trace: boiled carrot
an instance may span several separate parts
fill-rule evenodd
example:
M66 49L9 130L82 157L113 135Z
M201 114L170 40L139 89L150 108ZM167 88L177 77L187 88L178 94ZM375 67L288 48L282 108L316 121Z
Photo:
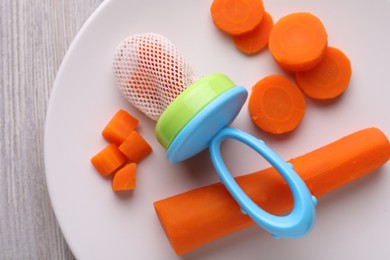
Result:
M121 191L134 190L136 187L136 164L134 163L129 163L119 169L113 176L112 181L112 190L115 191Z
M178 255L187 253L205 244L236 231L255 224L247 215L242 214L238 205L221 183L216 183L155 202L154 206L159 219L173 248ZM371 173L386 163L390 157L390 145L386 136L378 128L368 128L354 133L316 150L291 160L295 170L305 182L312 194L318 198L335 189ZM293 201L290 190L285 182L273 167L252 174L236 177L236 180L243 190L263 209L273 214L280 215L292 209Z
M152 148L151 147L143 137L135 131L133 131L119 147L119 150L132 162L138 163L139 162L152 152Z
M270 14L264 11L264 16L260 24L250 31L246 33L237 36L233 36L233 41L236 47L242 52L250 55L259 52L267 46L270 32L274 24L272 18Z
M304 117L306 105L304 96L302 92L296 84L285 77L278 75L272 75L264 78L256 83L252 89L248 104L248 109L253 123L259 128L267 132L274 134L280 134L289 132L295 129Z
M108 145L98 153L91 158L91 162L95 168L102 176L106 176L112 173L116 170L126 161L126 157L121 153L116 144L111 143Z
M102 132L103 137L109 142L119 145L124 141L131 132L135 129L138 124L138 120L131 115L126 111L122 109L116 112L109 122L105 127Z
M226 33L230 35L239 35L250 31L254 29L262 21L264 13L264 8L262 0L214 0L211 5L210 10L214 24L221 30Z
M325 53L327 45L327 33L324 26L319 18L310 13L299 12L287 15L278 20L271 31L269 38L269 49L276 62L283 68L290 71L301 71L311 69L321 61Z
M333 47L328 47L325 55L322 61L312 69L296 73L296 80L298 85L307 96L314 99L325 100L334 98L342 94L348 87L351 77L352 72L350 60L347 57L341 50Z

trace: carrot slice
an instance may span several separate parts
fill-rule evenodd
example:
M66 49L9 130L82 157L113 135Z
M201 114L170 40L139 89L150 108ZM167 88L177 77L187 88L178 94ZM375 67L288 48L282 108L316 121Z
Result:
M273 20L269 13L265 12L261 23L257 26L251 31L237 36L233 36L233 40L236 47L243 52L247 54L253 54L259 52L267 46L270 32L274 25Z
M108 145L102 150L97 154L91 158L91 162L97 171L103 176L107 176L112 173L117 169L126 161L126 157L122 154L118 148L118 146L112 143Z
M294 13L283 17L277 22L271 31L269 39L269 49L274 58L281 67L287 70L294 71L301 71L311 69L321 61L325 53L327 45L327 33L320 19L309 13Z
M214 24L221 30L226 33L230 35L239 35L250 31L254 29L261 21L263 19L264 11L263 0L214 0L212 4L210 9Z
M115 191L119 191L134 190L136 187L136 164L134 163L128 163L117 171L114 175L112 181L112 190Z
M298 85L309 98L324 100L334 98L340 95L345 91L349 84L352 72L350 61L343 52L336 48L332 47L328 47L324 59L316 66L310 70L296 73L296 80Z
M121 109L115 114L103 130L102 133L103 136L108 142L113 143L120 145L132 131L136 128L138 124L138 120L124 110Z
M196 189L161 200L154 203L155 210L176 254L181 255L189 252L205 244L229 234L255 224L247 215L242 214L239 206L220 182L211 185ZM338 188L373 172L387 162L390 157L390 144L385 135L378 128L369 128L354 133L316 150L291 160L295 170L305 182L312 194L318 198ZM291 193L286 183L273 167L252 174L239 176L236 180L243 190L263 209L273 214L280 215L290 211L294 205Z
M145 139L135 131L133 131L119 147L119 150L131 161L137 163L139 162L152 152L152 150L151 146L147 143Z
M277 75L271 75L257 82L253 88L248 105L249 113L254 124L261 129L272 134L280 134L289 132L296 128L302 120L305 113L305 107L306 105L304 96L298 86L283 76Z

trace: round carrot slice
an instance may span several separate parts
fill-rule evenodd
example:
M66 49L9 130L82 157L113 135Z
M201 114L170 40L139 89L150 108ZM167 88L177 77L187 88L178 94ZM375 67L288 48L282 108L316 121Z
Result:
M332 47L328 47L324 58L317 66L310 70L296 73L296 78L298 85L309 98L324 100L334 98L340 95L345 91L349 84L352 72L350 61L343 52L336 48Z
M273 20L269 13L265 12L261 23L257 26L251 31L237 36L233 36L233 40L236 47L243 52L247 54L253 54L259 52L267 46L270 32L274 25Z
M304 96L298 86L288 79L282 76L276 75L271 75L257 82L252 90L248 105L249 112L252 120L256 126L265 131L274 134L280 134L290 132L298 126L304 116L306 104Z
M264 8L262 0L214 0L212 4L210 9L214 24L221 30L226 33L232 35L239 35L250 31L254 29L260 23L263 18Z
M325 53L327 45L327 33L320 19L309 13L293 13L282 18L277 22L271 31L269 41L269 49L274 58L281 67L287 70L294 71L302 71L311 69L321 61Z

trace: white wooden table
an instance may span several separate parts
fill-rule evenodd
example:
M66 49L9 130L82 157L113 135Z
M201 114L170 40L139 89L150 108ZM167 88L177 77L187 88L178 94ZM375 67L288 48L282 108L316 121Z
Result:
M43 139L46 110L56 73L68 47L80 28L87 18L103 0L0 0L0 7L0 114L0 259L70 259L74 258L63 237L54 215L48 194L45 177L43 151Z

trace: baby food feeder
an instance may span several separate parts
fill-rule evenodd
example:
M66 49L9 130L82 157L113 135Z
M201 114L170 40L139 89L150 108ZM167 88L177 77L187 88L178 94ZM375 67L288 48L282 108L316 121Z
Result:
M192 157L208 147L211 158L221 180L240 206L243 213L247 214L260 226L277 238L295 238L303 236L311 230L314 224L316 199L312 195L303 181L295 172L292 165L284 161L260 140L242 131L228 127L235 118L244 104L248 94L244 87L235 85L229 78L221 74L212 74L199 79L193 72L191 68L180 52L169 40L162 36L154 33L135 34L123 41L118 48L114 60L114 74L122 93L128 101L153 120L157 121L156 130L156 136L161 145L167 150L167 157L170 162L177 163ZM275 216L258 207L243 191L234 180L224 163L220 151L220 143L229 138L245 143L266 159L271 165L275 167L290 187L294 201L294 208L287 216Z

